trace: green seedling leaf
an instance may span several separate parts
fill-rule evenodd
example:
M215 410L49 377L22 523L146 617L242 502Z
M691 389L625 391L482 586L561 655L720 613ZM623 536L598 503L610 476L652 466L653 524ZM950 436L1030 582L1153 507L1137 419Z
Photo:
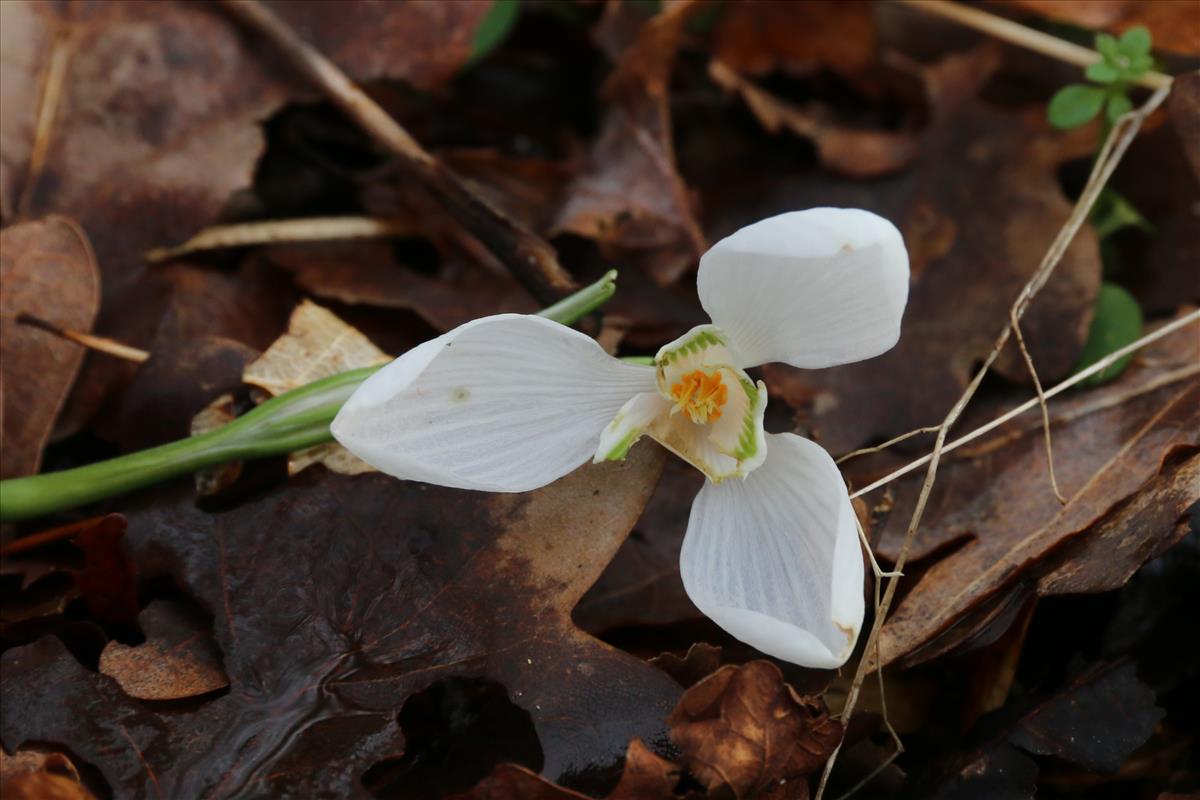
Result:
M1137 26L1124 32L1118 41L1118 50L1124 55L1131 58L1149 54L1152 44L1151 36L1147 28L1143 26Z
M1074 84L1063 88L1052 97L1048 107L1048 120L1054 126L1061 129L1075 128L1088 122L1100 112L1107 94L1102 88L1078 84Z
M1113 93L1108 96L1106 107L1106 115L1109 122L1115 124L1120 117L1132 109L1132 102L1125 94Z
M470 58L468 60L468 65L477 63L496 49L508 36L516 24L520 10L520 0L494 0L490 9L475 31Z
M1116 284L1103 283L1100 290L1093 319L1080 361L1075 369L1076 373L1090 366L1111 353L1136 340L1142 335L1143 325L1142 312L1136 300L1124 289ZM1081 385L1094 386L1107 382L1118 376L1128 365L1132 357L1131 353L1083 381Z
M1120 76L1120 72L1107 61L1101 61L1091 64L1085 71L1086 77L1095 82L1105 84L1115 82Z
M1143 54L1131 57L1129 66L1126 71L1127 77L1136 78L1152 68L1154 64L1154 60L1150 54Z
M1095 44L1095 49L1108 61L1114 63L1118 60L1121 54L1116 38L1106 33L1100 33L1096 35Z
M1126 197L1111 188L1105 187L1097 199L1091 214L1091 221L1099 238L1104 239L1125 228L1134 227L1149 233L1153 233L1153 226L1133 205Z

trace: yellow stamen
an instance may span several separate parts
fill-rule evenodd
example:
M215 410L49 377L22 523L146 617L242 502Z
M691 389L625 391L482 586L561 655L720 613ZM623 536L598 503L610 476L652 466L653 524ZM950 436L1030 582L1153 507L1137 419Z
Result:
M704 424L718 420L722 415L722 409L728 399L728 390L722 379L720 372L707 373L702 370L694 370L681 378L671 389L671 397L677 402L671 413L686 412L694 424Z

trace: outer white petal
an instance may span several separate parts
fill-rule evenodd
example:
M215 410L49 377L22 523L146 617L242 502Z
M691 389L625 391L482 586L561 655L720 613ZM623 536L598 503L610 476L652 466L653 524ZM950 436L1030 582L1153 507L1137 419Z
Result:
M627 364L608 356L594 340L579 332L537 316L506 314L474 320L412 350L367 379L342 408L331 426L334 437L354 454L395 477L460 488L502 492L529 491L556 480L590 459L603 429L632 395L655 389L655 371L650 367Z
M733 636L770 655L807 667L834 668L844 663L854 648L863 620L863 561L852 509L844 483L831 457L818 445L793 434L769 434L766 462L743 480L728 480L719 484L705 483L693 505L679 563L686 591L700 610Z
M890 349L899 338L901 318L907 301L909 274L907 253L900 233L892 223L872 213L856 209L816 208L778 215L753 224L718 242L701 259L698 278L699 298L715 324L725 332L742 368L775 361L805 368L817 368L867 359Z

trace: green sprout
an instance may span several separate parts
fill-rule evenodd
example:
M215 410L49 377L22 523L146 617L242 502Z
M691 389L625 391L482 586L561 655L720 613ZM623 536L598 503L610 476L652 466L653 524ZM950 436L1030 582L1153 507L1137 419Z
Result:
M1103 111L1107 127L1111 126L1118 118L1132 109L1132 102L1128 95L1130 85L1150 70L1155 65L1151 55L1152 41L1149 31L1144 27L1138 26L1127 31L1118 38L1106 33L1096 34L1095 47L1102 59L1086 67L1085 76L1095 84L1071 84L1058 91L1049 102L1047 117L1050 123L1060 129L1075 128L1088 123Z

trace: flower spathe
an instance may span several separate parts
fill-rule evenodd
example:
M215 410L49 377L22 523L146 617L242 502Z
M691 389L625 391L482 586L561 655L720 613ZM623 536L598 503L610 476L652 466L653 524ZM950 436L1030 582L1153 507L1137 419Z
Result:
M539 317L507 313L472 321L410 351L367 379L344 406L331 427L335 437L352 452L391 476L458 488L516 493L544 486L588 461L622 460L641 437L650 436L709 477L693 504L679 562L684 586L696 606L730 634L768 654L804 666L828 668L842 665L853 650L863 620L863 561L848 493L832 458L817 444L792 434L767 434L762 427L768 388L747 375L745 369L773 361L811 369L862 360L885 352L897 342L908 289L908 259L900 234L890 222L863 210L820 208L784 214L755 223L718 242L701 258L698 277L699 300L712 319L659 350L653 367L626 363L607 355L591 337Z

